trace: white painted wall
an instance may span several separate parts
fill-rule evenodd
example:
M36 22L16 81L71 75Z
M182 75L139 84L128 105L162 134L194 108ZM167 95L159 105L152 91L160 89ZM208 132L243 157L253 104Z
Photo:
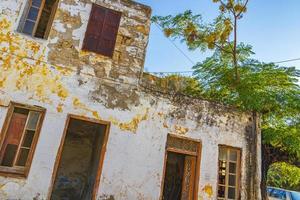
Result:
M188 119L175 121L168 118L164 120L157 115L158 111L166 113L175 108L165 100L160 100L156 105L150 106L146 102L134 111L124 111L107 109L98 104L93 106L100 113L103 120L108 120L109 116L117 117L121 121L126 121L130 118L129 116L137 113L145 107L150 108L147 121L141 121L135 134L128 131L123 131L118 127L113 124L110 130L106 153L103 168L98 196L113 195L115 199L159 199L163 170L166 139L168 133L175 133L172 127L166 128L162 125L166 120L169 125L181 125L190 129L185 136L202 141L202 155L200 171L199 198L209 199L203 190L203 186L210 185L213 187L213 192L214 196L210 199L216 199L218 156L218 145L221 144L241 148L243 152L246 152L246 140L243 135L245 131L244 129L248 119L248 115L239 115L234 119L229 120L224 117L220 117L220 123L216 126L204 125L197 127L197 123ZM46 116L42 128L36 151L33 160L30 172L27 179L17 179L0 177L1 189L1 198L14 199L31 199L39 193L42 198L46 197L49 189L54 163L63 132L67 114L74 114L83 115L80 111L70 108L64 110L64 113L58 113L49 105L38 102L30 101L22 96L16 96L13 100L19 102L25 102L32 105L36 104L47 108ZM243 153L242 164L242 199L244 199L244 195L245 184L244 173L247 166L245 162L245 153ZM1 111L0 126L2 127L7 108L1 107ZM88 92L77 94L84 103L91 103L86 97ZM229 121L228 126L221 122ZM203 111L204 115L209 113Z

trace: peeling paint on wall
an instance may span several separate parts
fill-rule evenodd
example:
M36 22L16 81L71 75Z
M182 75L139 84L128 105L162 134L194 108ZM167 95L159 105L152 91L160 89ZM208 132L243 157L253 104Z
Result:
M128 131L136 133L137 129L138 129L138 125L143 121L144 121L148 119L149 109L148 107L145 112L145 114L137 114L131 121L127 122L118 122L120 121L116 119L111 117L109 120L115 125L119 127L120 129L124 131Z

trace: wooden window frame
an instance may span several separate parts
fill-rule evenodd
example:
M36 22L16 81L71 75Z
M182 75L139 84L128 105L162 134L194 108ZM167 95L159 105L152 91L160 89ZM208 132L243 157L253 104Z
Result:
M36 148L39 137L44 119L46 111L46 109L41 107L36 106L32 106L14 102L10 102L6 116L2 129L0 139L0 150L2 150L3 145L5 138L6 140L7 133L15 107L29 110L30 111L35 111L40 113L40 117L36 128L35 135L32 142L25 167L20 167L14 166L12 167L0 166L0 175L3 176L21 178L27 178L28 175L30 170L33 158ZM19 145L20 146L21 143L24 137L24 135L25 127L24 130L22 134L22 138ZM17 150L16 157L19 153L19 148L21 147L18 147L18 152Z
M186 151L174 148L169 148L166 141L165 155L164 158L164 164L162 177L160 193L160 198L158 199L162 200L163 198L164 187L164 183L166 172L167 162L168 156L168 152L181 154L191 156L195 156L197 160L196 163L196 168L194 186L194 193L193 195L194 199L192 200L197 200L198 198L198 194L200 178L200 171L202 148L202 141L197 139L194 139L186 137L173 134L168 134L169 137L171 137L179 139L193 142L197 143L197 153L188 151Z
M96 200L101 178L103 166L104 161L106 152L107 145L110 131L111 122L107 121L100 120L92 118L81 116L70 114L68 114L65 124L64 130L56 158L52 175L51 181L51 185L47 196L49 197L46 199L51 199L52 192L54 187L55 181L57 177L58 168L61 160L62 153L67 132L69 125L71 119L80 120L94 123L106 126L105 134L100 154L99 155L100 159L99 160L97 174L94 184L93 190L92 193L92 200Z
M92 6L88 21L87 27L83 41L82 48L83 51L93 52L94 53L111 58L113 58L114 52L115 52L116 44L118 36L120 25L122 17L122 12L115 10L93 3ZM106 11L103 24L102 23L101 33L97 39L100 40L101 40L103 33L104 28L103 28L105 24L107 16L107 12L112 12L118 14L120 18L118 25L117 33L114 39L114 42L112 51L109 55L104 52L102 52L94 50L89 49L88 45L86 43L86 38L89 36L88 29L90 25L92 17L93 12L93 8L94 9L98 7L100 7L106 10Z
M24 27L27 20L28 20L33 22L33 20L31 20L27 19L30 9L32 6L32 0L27 0L27 4L28 4L25 8L23 16L22 14L21 22L18 29L21 33L28 35L32 37L36 38L38 37L35 37L37 27L39 23L41 15L45 5L46 0L41 0L41 4L39 10L39 12L32 31L31 35L23 32ZM55 2L52 9L44 36L42 39L47 39L49 35L54 19L56 11L58 6L59 0L55 0Z
M217 165L218 163L218 169L217 174L218 172L217 179L217 183L216 190L217 200L227 200L228 188L229 187L228 182L229 181L227 177L226 179L225 188L225 198L219 197L218 198L219 181L219 174L220 168L219 164L220 158L220 149L222 148L226 148L227 152L229 150L234 150L238 152L236 164L237 164L236 181L236 195L237 195L235 199L241 200L241 178L242 170L241 166L242 162L242 148L230 146L228 145L219 144L221 145L218 145L218 160ZM227 162L226 165L226 177L229 176L229 162ZM223 186L222 184L221 186ZM227 153L228 155L228 152Z

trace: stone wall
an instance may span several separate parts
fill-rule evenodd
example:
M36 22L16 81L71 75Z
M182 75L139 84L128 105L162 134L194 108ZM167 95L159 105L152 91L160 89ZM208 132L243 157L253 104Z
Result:
M7 111L7 107L10 101L40 106L47 109L46 114L29 174L26 179L0 177L0 199L44 199L48 197L54 165L68 113L111 122L111 126L98 193L98 199L154 199L159 199L163 174L166 137L170 133L201 140L202 144L202 156L200 170L199 199L216 199L217 190L218 144L242 148L241 199L260 199L254 196L255 191L259 193L260 168L260 136L256 118L250 113L244 113L225 106L202 100L188 98L183 96L162 94L139 86L138 82L142 71L150 23L150 8L128 0L61 0L54 21L53 27L47 40L32 38L16 32L25 0L0 0L0 127L2 127ZM80 50L81 48L92 2L118 10L123 13L117 41L116 52L112 59Z

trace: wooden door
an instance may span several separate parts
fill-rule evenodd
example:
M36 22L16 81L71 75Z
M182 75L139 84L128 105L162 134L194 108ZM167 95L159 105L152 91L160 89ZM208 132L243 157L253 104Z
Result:
M186 155L185 157L184 164L184 170L182 187L181 200L193 200L194 198L195 181L196 169L197 158L194 156L190 156Z

